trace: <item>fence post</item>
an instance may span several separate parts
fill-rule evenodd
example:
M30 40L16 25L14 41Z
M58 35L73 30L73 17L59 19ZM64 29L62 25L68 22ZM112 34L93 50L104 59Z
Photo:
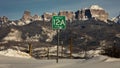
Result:
M32 46L33 45L29 44L29 55L32 56Z

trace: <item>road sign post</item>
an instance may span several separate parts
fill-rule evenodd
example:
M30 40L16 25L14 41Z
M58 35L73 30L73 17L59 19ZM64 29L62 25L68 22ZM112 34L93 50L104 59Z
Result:
M56 29L57 30L58 38L57 44L58 42L57 47L57 54L56 63L58 63L59 55L59 49L58 51L59 47L58 49L59 43L59 37L60 29L65 29L66 27L66 21L65 16L53 16L52 19L52 29Z
M56 63L58 63L59 55L59 28L57 31L58 36L57 47L57 54Z

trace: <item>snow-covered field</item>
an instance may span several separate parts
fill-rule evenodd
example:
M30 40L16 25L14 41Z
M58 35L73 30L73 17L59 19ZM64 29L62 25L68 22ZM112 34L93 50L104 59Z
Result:
M59 61L57 64L56 61L57 60L53 59L48 60L44 59L40 60L32 58L29 54L19 51L19 50L8 49L6 50L0 51L0 68L120 68L120 59L107 57L108 56L97 55L94 57L90 59L59 59ZM90 50L90 54L94 52L93 51L91 52Z
M104 56L98 56L91 59L86 60L84 59L59 59L59 63L56 63L56 60L52 59L53 60L38 60L31 58L27 59L23 58L18 58L16 57L12 58L14 57L1 56L0 54L0 68L120 68L120 59L111 58Z
M32 57L28 54L24 52L19 51L19 50L8 49L6 50L0 51L0 55L13 57L26 58L30 58Z

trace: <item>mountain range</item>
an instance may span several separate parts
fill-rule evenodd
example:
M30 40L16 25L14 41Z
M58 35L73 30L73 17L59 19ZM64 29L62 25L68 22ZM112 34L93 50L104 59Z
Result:
M51 17L55 15L61 16L65 16L67 21L70 20L68 21L79 20L85 20L94 19L103 21L107 23L108 21L109 16L108 12L107 12L101 7L97 5L91 5L90 7L81 9L74 12L72 11L68 11L64 10L59 12L59 13L54 12L52 13L46 12L42 15L40 16L36 14L33 16L32 16L30 11L26 10L21 18L22 19L16 20L8 20L10 19L5 16L0 17L0 26L4 26L7 25L5 26L13 25L20 26L28 24L33 21L39 20L40 21L49 21L53 18Z
M0 18L0 43L1 47L3 45L7 46L7 48L11 46L21 46L25 47L26 44L30 43L34 46L33 48L41 47L42 46L47 46L45 47L57 45L57 31L52 29L52 25L51 20L52 16L55 15L66 16L66 29L64 30L60 30L60 45L64 45L64 47L68 47L72 42L73 50L73 52L80 51L86 47L84 46L87 46L87 50L91 50L98 48L102 46L114 45L114 41L113 43L114 40L117 46L118 45L120 44L120 27L119 23L120 19L120 15L118 16L112 21L108 19L108 13L102 8L97 5L93 5L89 8L87 8L79 10L75 12L67 11L61 11L57 14L58 13L45 13L42 15L41 16L37 15L31 16L31 14L29 11L25 11L23 15L20 20L16 20L12 21L8 19L8 18L4 16ZM71 42L70 41L71 39Z

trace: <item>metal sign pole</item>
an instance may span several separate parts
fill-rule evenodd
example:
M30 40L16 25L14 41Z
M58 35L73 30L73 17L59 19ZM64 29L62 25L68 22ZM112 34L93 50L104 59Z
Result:
M58 63L59 55L59 32L60 30L58 28L57 32L58 36L57 45L57 56L56 63Z

